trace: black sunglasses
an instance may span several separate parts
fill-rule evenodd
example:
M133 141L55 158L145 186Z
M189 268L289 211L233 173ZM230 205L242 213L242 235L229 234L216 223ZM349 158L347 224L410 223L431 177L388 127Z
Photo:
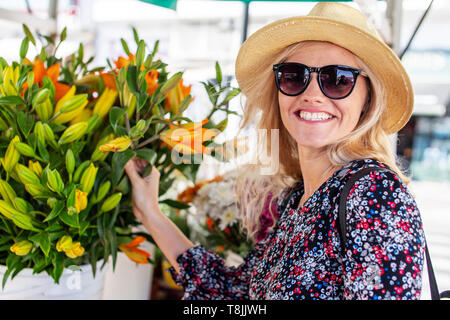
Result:
M329 65L322 67L309 67L301 63L289 62L273 65L276 85L279 91L284 94L290 96L297 96L304 92L308 86L311 80L311 75L314 71L318 73L317 79L321 90L324 95L331 99L343 99L350 95L354 88L359 75L369 77L364 71L351 67L342 65Z

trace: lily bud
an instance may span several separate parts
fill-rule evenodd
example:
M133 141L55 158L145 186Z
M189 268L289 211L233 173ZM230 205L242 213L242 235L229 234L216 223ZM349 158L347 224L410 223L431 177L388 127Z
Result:
M75 158L72 150L70 149L68 149L66 153L65 162L66 160L66 168L68 173L71 174L74 172L75 166Z
M43 88L37 93L33 99L32 103L33 107L37 107L36 106L45 102L49 96L50 92L50 90L46 88Z
M108 155L109 154L101 151L99 150L100 146L101 146L114 138L114 134L111 133L99 141L96 148L91 157L91 160L94 161L104 161Z
M94 185L96 176L98 170L99 169L95 167L93 163L91 163L88 168L84 171L80 181L81 185L81 189L88 194L89 194L92 189Z
M27 167L19 163L19 164L16 165L15 170L20 180L24 185L29 184L41 185L40 184L40 180L38 176L31 170Z
M122 152L128 149L132 142L128 136L123 136L112 140L107 143L100 146L99 150L103 152Z
M122 195L122 193L116 193L107 198L101 207L101 211L103 212L107 212L115 208L119 203L121 199Z
M13 204L15 199L17 196L14 190L9 184L9 183L1 179L0 180L0 193L3 199L8 202L8 203Z
M37 138L42 144L44 146L45 146L46 138L46 134L45 130L44 125L41 121L38 121L35 125L34 132ZM51 130L52 134L53 134L53 130L52 132ZM53 139L54 139L54 135L53 135Z
M35 157L36 155L34 151L28 144L20 142L17 142L15 145L16 150L18 150L20 154L21 154L28 157Z
M47 205L51 208L53 209L56 204L58 200L56 198L52 197L51 197L47 199Z
M48 196L47 189L46 191L45 187L39 184L25 184L25 188L29 194L30 194L34 197L43 197Z
M63 113L67 113L76 110L82 106L87 102L87 94L80 94L72 97L65 102L60 108L59 112Z
M73 181L76 183L78 183L79 179L80 179L81 175L90 164L90 162L88 159L81 164L80 165L76 170L73 177Z
M40 119L41 120L45 122L49 120L53 113L53 106L49 98L46 99L48 100L46 100L42 103L37 104L35 108L36 112Z
M51 190L57 193L61 193L62 192L64 188L64 184L60 175L56 168L55 170L48 170L47 173L47 187Z
M5 171L10 172L16 165L19 160L20 156L20 154L15 147L16 142L20 142L20 138L16 135L11 141L9 144L5 154L5 158L3 160L3 164Z
M111 186L111 182L108 180L109 181L105 181L99 188L97 195L96 202L100 202L107 194L109 191Z
M61 137L59 141L59 144L64 144L73 142L77 140L83 136L86 131L88 127L88 123L84 121L85 122L80 122L76 124L72 125L65 130Z

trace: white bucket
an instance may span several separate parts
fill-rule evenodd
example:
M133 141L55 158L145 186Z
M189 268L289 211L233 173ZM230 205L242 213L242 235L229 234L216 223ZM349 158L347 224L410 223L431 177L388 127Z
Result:
M54 280L45 272L34 274L32 269L22 269L12 281L9 277L3 289L0 287L0 300L96 300L102 299L104 284L105 274L108 264L100 271L103 260L97 261L97 269L95 279L93 276L91 265L83 265L79 267L81 270L73 270L65 269L59 281L59 284L54 283ZM0 264L0 282L6 270L6 266Z

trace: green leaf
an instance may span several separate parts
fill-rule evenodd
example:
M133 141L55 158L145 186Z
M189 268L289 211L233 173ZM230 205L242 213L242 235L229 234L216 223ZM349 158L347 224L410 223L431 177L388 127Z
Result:
M145 44L144 40L140 40L138 44L137 50L136 53L136 67L139 68L141 68L140 67L144 61L145 55Z
M59 216L63 211L65 207L65 205L64 201L58 200L50 213L46 218L44 221L45 222L49 221Z
M33 35L29 29L25 24L22 24L22 27L25 34L28 39L32 42L35 47L36 45L36 41ZM41 61L43 61L42 59Z
M46 148L39 139L37 139L37 143L40 156L42 157L44 161L49 162L50 160L50 156Z
M147 161L151 164L154 165L156 160L157 154L154 150L147 148L143 148L136 151L136 157Z
M20 52L19 54L21 59L23 59L25 58L28 51L29 44L29 40L28 37L25 37L22 41L20 48Z
M52 276L55 282L59 284L59 280L63 272L64 268L64 258L63 253L59 253L55 251L54 250L54 254L52 262L54 268L53 269Z
M64 28L60 34L60 42L62 42L66 39L67 35L67 27L64 27Z
M110 110L109 116L110 119L110 123L115 133L117 134L117 128L119 124L119 122L123 115L126 113L126 109L124 108L116 107L112 107Z
M138 93L137 82L137 67L133 65L129 65L128 68L126 76L126 80L128 87L132 93L136 94Z
M159 201L159 203L163 203L168 205L174 208L179 209L187 209L191 206L184 203L175 200L169 199L164 199L166 200Z
M128 56L130 55L130 51L126 41L122 38L120 40L123 48L125 52Z
M17 115L17 121L19 126L26 139L29 135L34 125L35 119L32 115L24 113L25 112L20 111Z
M73 186L71 192L70 192L66 203L68 208L71 207L75 207L76 197L76 188L77 187Z
M61 220L62 221L67 225L74 228L78 228L80 227L78 219L78 214L75 214L69 215L67 209L64 209L59 216Z
M135 42L137 43L135 44L139 44L139 36L137 31L136 28L133 27L132 29Z
M112 182L113 186L116 186L119 182L124 172L124 167L126 163L136 155L136 153L130 149L125 150L127 151L121 152L115 152L112 158Z
M232 99L238 95L240 94L241 90L238 88L233 88L232 90L228 92L224 100L221 104L221 105L225 105L226 104Z
M7 96L5 97L1 97L0 100L0 104L13 105L25 105L26 103L21 97L17 96Z
M48 76L44 76L43 81L43 83L42 88L46 88L50 90L50 94L49 95L50 101L54 101L55 93L55 87L52 81Z
M215 67L216 71L216 79L219 85L220 88L222 81L222 73L219 63L216 61Z
M80 43L78 51L78 59L80 63L83 61L84 53L84 47L82 43Z
M33 241L35 244L39 245L42 251L45 255L46 256L48 256L50 251L50 245L51 247L49 233L46 232L42 232L29 237L29 240Z

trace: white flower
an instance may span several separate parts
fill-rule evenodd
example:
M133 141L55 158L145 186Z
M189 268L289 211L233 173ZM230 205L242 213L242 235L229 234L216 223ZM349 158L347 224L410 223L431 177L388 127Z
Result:
M227 227L233 225L237 220L238 215L237 213L237 209L235 205L234 205L227 207L222 213L219 219L220 219L219 226L220 229L223 230Z

